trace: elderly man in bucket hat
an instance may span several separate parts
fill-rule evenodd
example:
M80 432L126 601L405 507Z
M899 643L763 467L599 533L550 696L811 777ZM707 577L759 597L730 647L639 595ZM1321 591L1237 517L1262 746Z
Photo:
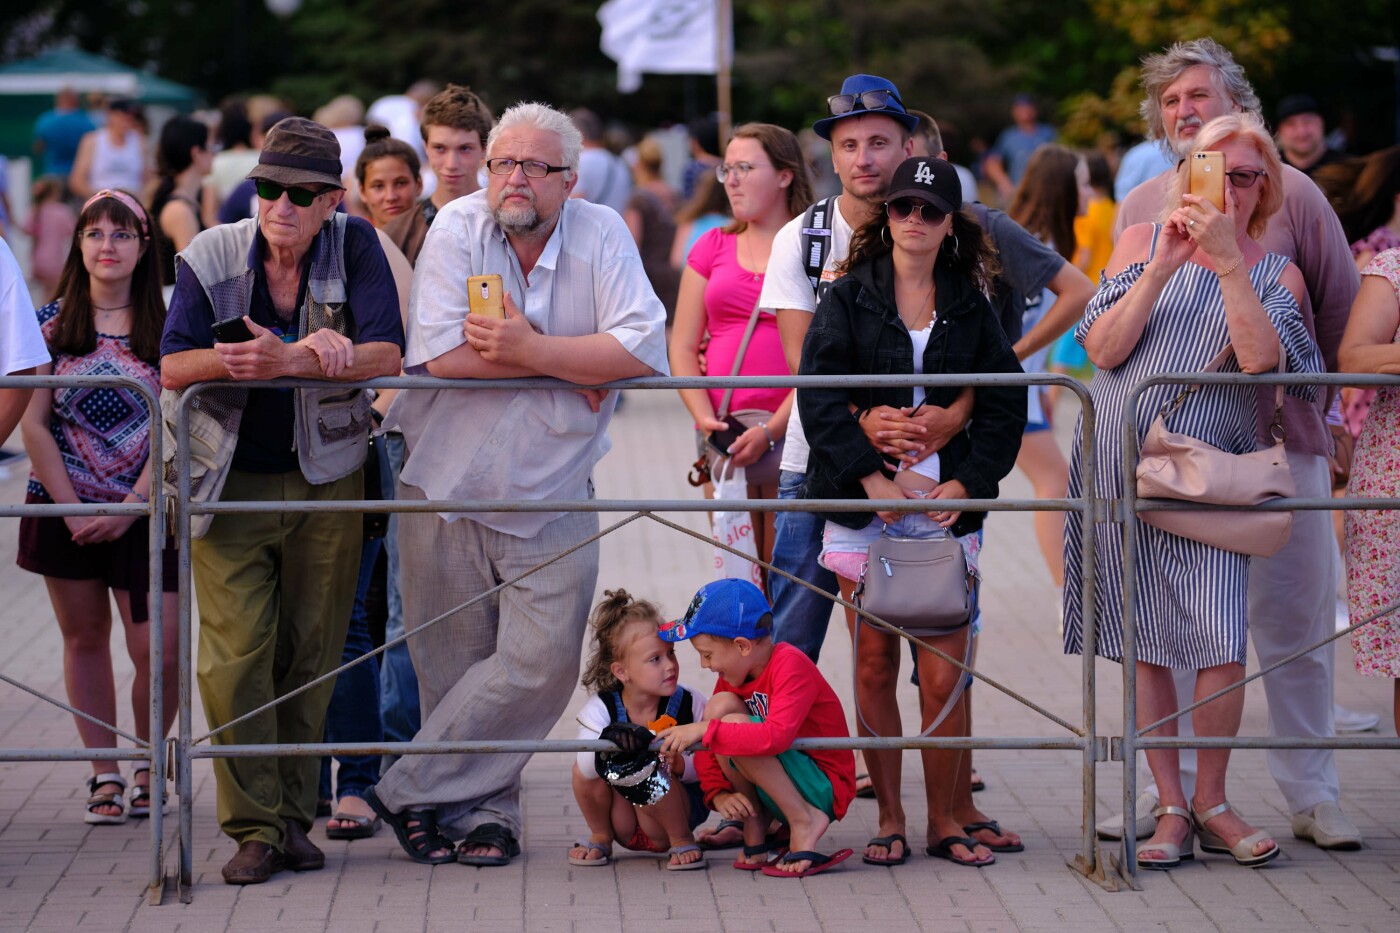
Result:
M326 389L218 389L201 396L197 437L209 447L190 475L196 500L332 501L361 499L371 411L364 391L329 385L398 374L404 339L394 282L376 233L367 222L335 211L343 195L338 143L330 130L310 120L291 116L272 127L251 177L257 182L258 217L205 230L178 257L176 285L162 341L162 381L168 391L211 380L261 380L283 377L328 381ZM352 512L224 513L199 526L191 553L200 614L199 685L209 724L215 730L328 672L341 654L354 596L360 549L360 516ZM281 868L302 871L323 868L325 855L306 837L314 816L320 762L315 757L216 759L217 811L223 831L240 845L222 872L227 884L260 884ZM305 743L319 740L332 685L329 681L215 735L215 744Z

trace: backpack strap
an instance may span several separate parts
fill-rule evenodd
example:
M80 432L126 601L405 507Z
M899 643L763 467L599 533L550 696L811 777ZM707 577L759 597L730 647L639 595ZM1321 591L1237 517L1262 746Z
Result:
M613 721L623 723L630 722L625 706L622 700L620 691L606 691L598 695L608 707Z
M836 195L814 202L804 213L801 231L801 243L803 260L811 286L819 299L825 290L821 276L831 244L832 232L832 215L835 210Z
M681 723L681 712L689 708L689 695L685 688L678 686L665 705L664 714L670 716L679 723Z

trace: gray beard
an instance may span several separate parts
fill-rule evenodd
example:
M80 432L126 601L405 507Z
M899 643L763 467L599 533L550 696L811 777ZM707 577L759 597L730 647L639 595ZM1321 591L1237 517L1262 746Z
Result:
M527 189L525 193L529 199L529 206L519 207L496 206L492 211L493 217L497 223L510 236L527 237L539 231L544 223L535 206L533 192ZM508 194L519 193L514 190L502 191L502 199Z

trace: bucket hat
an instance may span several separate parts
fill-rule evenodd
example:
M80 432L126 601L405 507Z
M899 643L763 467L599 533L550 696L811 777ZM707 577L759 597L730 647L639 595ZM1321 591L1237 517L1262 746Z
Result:
M343 189L340 145L332 131L326 127L309 119L293 116L281 120L268 130L257 164L246 176L251 179L264 179L284 186L295 185L321 184Z
M843 82L840 93L828 99L828 105L833 114L818 121L813 126L815 134L829 141L832 128L836 122L844 118L872 113L890 116L904 126L909 132L913 132L918 122L917 118L907 112L896 86L887 79L872 75L858 74L847 77ZM887 92L884 101L878 106L868 106L864 96L870 92Z

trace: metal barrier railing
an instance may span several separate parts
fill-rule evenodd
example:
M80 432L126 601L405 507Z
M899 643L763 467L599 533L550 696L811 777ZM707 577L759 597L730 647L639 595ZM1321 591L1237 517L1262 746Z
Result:
M180 804L180 837L177 885L181 901L190 900L192 877L192 761L203 758L344 754L432 754L607 750L611 743L571 740L442 742L438 743L332 743L202 746L220 731L283 702L396 645L471 604L483 600L545 565L541 564L331 672L196 738L192 728L190 526L193 515L239 512L632 512L631 516L595 534L576 547L582 547L644 516L714 545L710 538L651 514L656 511L694 512L724 510L827 512L844 511L925 511L928 506L917 500L668 500L508 501L486 500L349 500L334 502L190 502L189 440L190 409L201 392L229 383L209 382L189 387L179 401L175 431L178 485L174 510L180 555L180 720L175 747L175 772ZM1107 759L1107 743L1096 734L1094 697L1093 542L1089 535L1083 543L1086 572L1081 595L1088 624L1083 669L1083 727L1077 727L982 674L832 594L764 563L767 568L860 613L870 622L935 653L1071 732L1073 737L1059 740L1035 737L998 739L886 737L797 740L795 748L918 748L1073 749L1083 754L1084 848L1072 864L1084 874L1103 879L1094 838L1095 763ZM1063 386L1081 403L1084 425L1082 456L1093 467L1094 410L1083 385L1065 376L1038 374L985 376L912 376L645 378L608 383L605 388L673 391L682 388L845 386ZM444 380L428 377L392 377L357 384L377 388L525 389L572 390L578 387L550 379L488 380ZM1090 523L1100 510L1091 487L1087 497L1075 500L939 500L944 508L989 511L1079 510ZM237 382L243 388L325 385L314 381Z
M1124 829L1116 872L1136 891L1137 885L1136 837L1131 827L1137 796L1137 751L1152 748L1199 749L1206 748L1255 749L1312 748L1355 749L1400 749L1400 737L1318 738L1278 736L1209 736L1169 737L1146 734L1260 678L1400 609L1399 602L1299 650L1230 686L1180 708L1172 714L1140 728L1137 724L1136 688L1138 576L1136 546L1139 512L1164 510L1239 511L1228 506L1209 506L1137 497L1135 477L1139 454L1138 425L1150 423L1151 413L1136 414L1143 394L1154 387L1164 385L1246 385L1400 387L1400 376L1337 374L1259 374L1193 372L1160 374L1138 381L1127 394L1121 428L1122 498L1114 519L1123 523L1123 736L1112 740L1113 757L1124 763L1123 796ZM1269 511L1315 511L1396 509L1395 499L1342 497L1297 497L1279 499L1254 508Z
M1116 758L1124 762L1124 812L1131 815L1136 797L1136 751L1141 748L1397 748L1400 739L1375 737L1318 740L1293 737L1151 737L1144 734L1229 691L1221 691L1142 729L1135 728L1136 576L1134 545L1137 512L1168 508L1208 508L1137 499L1132 482L1137 453L1136 418L1127 417L1123 426L1125 487L1120 501L1098 499L1091 481L1078 499L941 500L945 508L987 511L1076 511L1082 515L1080 594L1083 617L1083 726L1076 726L975 670L962 669L1071 733L1069 737L922 738L889 736L798 740L800 748L862 748L1037 749L1078 750L1083 758L1083 839L1072 867L1114 891L1120 881L1136 888L1135 838L1126 832L1116 868L1102 857L1093 831L1096 817L1095 764ZM180 802L177 883L181 901L189 901L192 876L192 763L195 759L344 754L432 754L605 751L610 743L569 740L271 745L203 745L233 721L194 737L193 718L190 522L194 515L240 512L421 512L580 511L633 513L583 542L589 544L643 517L721 548L711 537L658 516L655 512L750 511L922 511L927 507L916 500L738 500L674 499L504 502L490 500L190 503L188 434L190 407L202 391L229 383L203 383L186 390L176 413L177 491L170 501L154 494L149 505L0 505L0 515L143 514L151 516L152 735L161 734L161 547L168 510L174 519L179 550L179 722L176 736L169 741ZM1109 520L1124 524L1124 736L1098 736L1094 658L1096 653L1094 525ZM1083 424L1080 446L1082 476L1093 477L1095 409L1084 385L1066 377L1041 374L1012 376L937 376L649 378L607 384L609 389L660 389L741 387L1059 385L1071 390L1081 405ZM0 749L0 760L149 759L152 783L150 901L158 904L163 886L162 809L166 766L161 744L138 742L137 749ZM1275 376L1188 373L1159 375L1143 381L1129 394L1127 411L1132 413L1141 394L1155 384L1234 383L1400 386L1400 377L1302 374ZM358 383L376 388L529 389L575 388L552 380L443 380L427 377L395 377ZM125 385L138 390L155 412L160 406L145 387L125 379L94 377L2 377L0 386ZM1317 510L1395 508L1393 499L1285 499L1264 508ZM962 663L851 605L840 597L757 560L768 569L863 615L868 621L962 667ZM234 721L253 716L396 645L441 619L436 619ZM1347 633L1343 631L1245 679L1247 683ZM243 388L324 385L314 381L239 382ZM0 674L0 679L75 714L71 707ZM161 455L161 431L152 431L152 458ZM473 598L484 599L519 580L519 576Z
M108 730L133 744L132 748L0 748L0 760L21 761L45 761L130 760L150 763L150 838L148 900L159 904L163 885L162 870L163 817L165 789L165 747L163 727L163 586L161 552L166 530L165 502L154 483L148 503L112 504L82 504L0 503L0 517L58 517L78 515L133 515L149 517L149 554L148 621L150 678L149 741L144 741L110 723L104 722L2 673L1 681ZM151 416L150 457L153 464L161 463L163 437L159 429L160 405L154 393L144 384L129 377L101 376L0 376L0 388L123 388L139 394Z

